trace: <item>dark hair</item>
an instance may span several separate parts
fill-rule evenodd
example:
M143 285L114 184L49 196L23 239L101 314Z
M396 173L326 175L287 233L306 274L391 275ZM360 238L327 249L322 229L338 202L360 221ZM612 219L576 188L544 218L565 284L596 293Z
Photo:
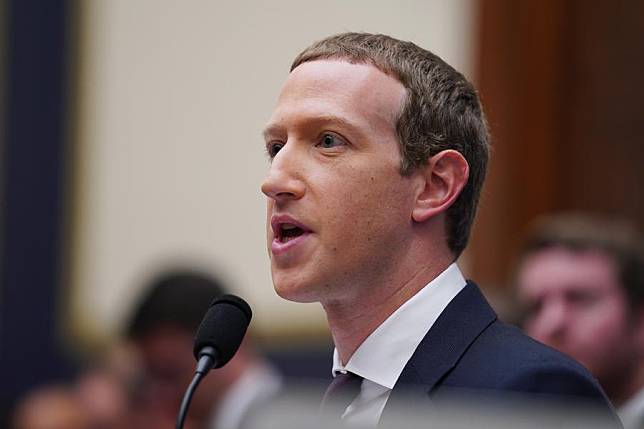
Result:
M362 33L344 33L329 37L313 44L298 55L291 66L291 71L302 63L323 59L342 59L354 63L369 63L400 81L406 89L407 97L396 124L402 160L401 175L407 175L426 163L429 157L448 149L459 151L469 163L470 173L468 182L457 199L447 212L448 246L457 258L466 247L485 175L489 156L488 131L483 111L476 91L464 76L434 54L410 42L401 41L385 35Z
M167 272L157 276L148 283L144 293L137 304L126 327L126 335L130 338L138 338L163 325L168 325L182 329L194 334L213 299L226 293L220 282L216 279L206 274L194 271L183 270Z
M547 249L555 247L560 247L576 252L582 252L592 250L600 250L612 259L616 268L620 285L624 288L628 301L633 309L644 302L644 249L642 239L635 227L631 224L623 220L610 219L586 214L566 213L542 218L535 222L529 232L525 243L520 255L520 261L524 260L528 255Z

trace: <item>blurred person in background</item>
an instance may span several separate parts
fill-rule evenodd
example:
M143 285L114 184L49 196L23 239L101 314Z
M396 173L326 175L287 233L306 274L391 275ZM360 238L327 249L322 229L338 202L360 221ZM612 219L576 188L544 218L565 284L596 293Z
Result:
M62 382L40 386L28 392L16 405L13 412L13 427L17 429L112 429L135 428L140 426L132 419L137 416L132 413L133 392L133 382L137 379L138 367L133 356L122 345L111 345L102 358L93 360L87 368L79 372L73 379Z
M138 427L136 422L131 420L135 417L133 406L139 372L139 367L137 357L124 343L111 344L101 355L101 359L96 359L76 377L73 386L77 400L86 413L92 429L117 429Z
M12 427L16 429L93 429L88 414L81 404L72 388L63 384L44 386L34 389L18 402L13 414Z
M153 428L174 427L178 410L185 391L193 377L196 363L193 353L193 339L203 317L213 299L226 293L219 281L205 274L186 270L165 273L154 279L148 284L127 325L126 335L140 355L143 375L139 388L138 399L134 406L139 426ZM201 383L193 398L184 427L196 429L206 428L235 429L241 426L247 414L277 393L281 384L281 379L275 371L253 348L248 334L236 355L226 366L212 371Z
M515 271L516 292L519 300L525 308L524 329L530 336L571 356L586 366L597 379L616 406L626 428L644 428L644 267L641 237L631 224L578 214L563 214L542 219L534 225L528 236Z

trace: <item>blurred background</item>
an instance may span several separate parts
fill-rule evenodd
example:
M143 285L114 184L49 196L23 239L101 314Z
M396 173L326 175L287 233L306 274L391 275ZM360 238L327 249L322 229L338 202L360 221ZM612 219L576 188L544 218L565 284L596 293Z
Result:
M477 281L502 317L515 318L509 282L511 268L527 225L540 215L568 209L626 218L644 230L644 117L641 105L644 98L644 3L638 0L587 3L581 0L413 0L394 2L366 0L314 2L287 0L268 3L255 1L87 0L0 0L0 407L5 416L18 397L37 385L68 378L117 342L145 282L162 270L187 266L215 274L229 289L247 299L255 312L251 328L259 347L286 376L312 378L329 376L332 346L319 305L287 303L276 296L271 285L264 235L265 201L259 187L268 165L260 133L295 55L313 41L341 31L380 32L411 41L434 52L470 78L479 89L492 131L494 152L471 244L460 262L466 274Z

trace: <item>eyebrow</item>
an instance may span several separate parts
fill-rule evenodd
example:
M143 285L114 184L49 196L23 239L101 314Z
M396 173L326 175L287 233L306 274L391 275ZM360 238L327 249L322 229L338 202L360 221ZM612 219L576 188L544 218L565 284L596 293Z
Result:
M270 124L266 125L264 129L261 133L264 139L264 140L268 140L270 136L285 134L284 131L284 127L278 124L274 123L268 123Z
M358 125L342 117L335 115L322 115L308 118L296 126L303 127L321 126L333 124L340 125L340 126L360 135L364 134ZM286 134L286 129L281 123L269 123L264 129L262 133L265 140L272 136Z

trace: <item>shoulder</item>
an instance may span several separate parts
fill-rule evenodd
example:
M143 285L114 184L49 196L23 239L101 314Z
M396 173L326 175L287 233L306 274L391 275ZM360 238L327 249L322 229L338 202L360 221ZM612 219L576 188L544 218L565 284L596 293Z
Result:
M468 403L479 401L491 401L505 405L510 401L528 404L529 412L551 406L564 407L564 414L568 414L572 406L583 406L585 410L593 410L594 421L608 424L599 427L620 427L613 409L598 383L587 370L571 358L528 337L517 328L500 321L474 283L470 283L453 299L417 347L398 380L391 398L393 404L404 404L411 397L426 401L428 394L434 404L444 399L466 398Z
M588 371L577 362L557 351L533 340L514 327L497 320L486 328L473 342L449 375L445 378L445 383L457 385L462 383L468 387L479 387L485 389L497 389L507 391L550 394L593 398L606 400L601 387Z

